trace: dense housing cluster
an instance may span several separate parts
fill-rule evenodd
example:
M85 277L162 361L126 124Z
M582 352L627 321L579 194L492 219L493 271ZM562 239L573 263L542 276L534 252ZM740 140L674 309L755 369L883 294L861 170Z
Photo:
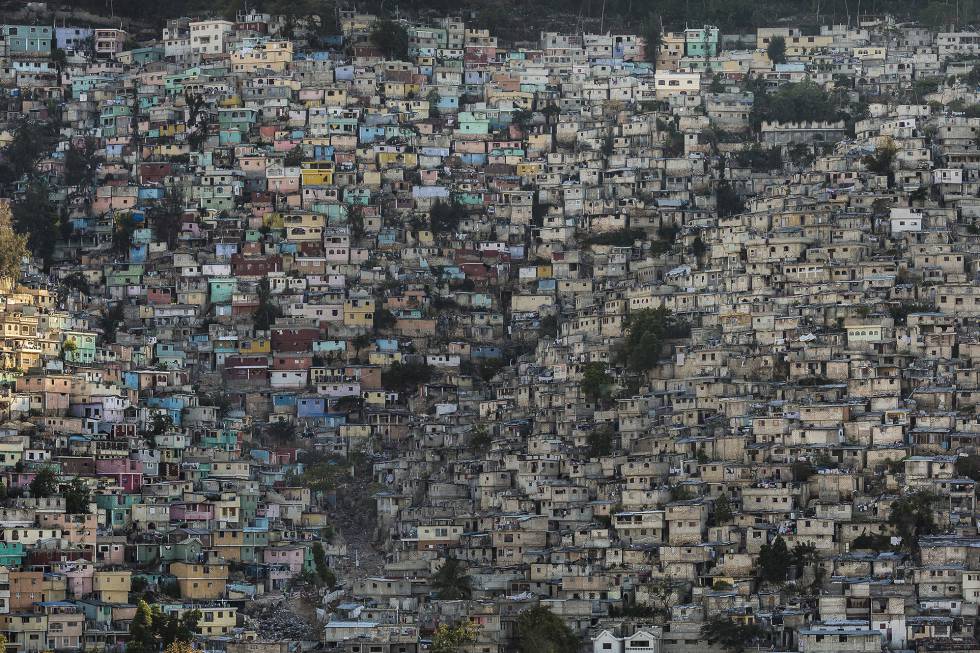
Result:
M672 33L650 20L631 34L541 34L538 42L507 45L456 17L419 23L341 11L332 30L323 15L298 19L245 10L234 19L175 17L153 36L66 20L39 21L30 6L0 28L0 481L0 629L9 652L82 651L277 653L318 648L346 653L600 653L980 651L975 630L980 604L980 538L976 523L980 425L980 31L937 31L879 16L807 32L782 26L731 35L711 25Z

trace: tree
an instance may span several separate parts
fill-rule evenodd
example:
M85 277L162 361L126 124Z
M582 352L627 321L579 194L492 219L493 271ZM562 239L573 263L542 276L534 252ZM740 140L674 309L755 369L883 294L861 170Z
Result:
M66 513L71 514L89 514L90 491L88 486L83 479L76 477L63 486L62 493L65 499L66 507Z
M172 427L172 421L169 415L164 412L157 412L152 415L149 427L149 434L153 436L165 434Z
M733 516L733 513L730 500L727 493L724 492L719 495L714 504L714 516L716 524L723 524L731 520Z
M818 586L822 582L823 572L819 565L819 554L815 545L811 543L799 543L792 548L791 556L797 572L797 579L801 578L804 574L807 567L811 565L815 567L813 586Z
M615 380L606 372L606 364L599 362L590 362L585 366L581 383L581 388L586 397L592 401L596 401L608 395L609 389Z
M136 228L136 222L131 212L126 212L115 215L114 226L112 241L113 250L119 253L126 253L132 244L132 238Z
M277 421L267 427L267 434L276 441L289 441L295 438L296 434L296 427L292 422L284 421Z
M670 610L674 597L675 582L672 576L668 575L653 579L647 587L647 593L651 602L654 615L661 619L669 618Z
M587 435L588 456L591 458L596 458L608 456L612 453L613 446L613 434L611 429L607 428L595 428Z
M116 333L120 324L124 321L124 305L120 302L116 302L103 312L100 318L100 327L104 334L106 342L111 343L115 342L116 338Z
M466 621L452 627L447 624L440 624L433 635L430 653L460 653L467 644L474 643L477 639L477 625L470 621Z
M777 36L771 39L767 49L767 55L773 64L782 64L786 62L786 46L785 37Z
M801 121L827 121L840 119L840 113L831 96L819 85L811 81L783 85L773 93L767 93L763 86L749 86L754 94L753 108L750 115L753 128L758 129L764 121L784 122Z
M66 362L72 359L79 349L76 342L72 337L62 342L61 359Z
M126 653L154 653L158 650L153 629L153 613L146 601L141 599L137 605L137 613L130 624L129 637L126 647Z
M37 168L37 164L42 160L50 148L51 132L49 127L41 123L28 120L23 120L16 125L13 130L13 138L3 150L3 158L6 163L6 168L0 178L4 183L9 183L34 174Z
M792 557L785 542L780 535L770 544L766 544L761 547L759 557L759 578L763 581L774 583L779 583L785 580L787 568L792 561Z
M14 225L18 232L27 235L27 243L30 250L43 261L46 267L50 264L60 232L60 217L54 204L50 199L48 186L42 182L32 182L22 198L13 207Z
M253 323L256 330L266 331L270 329L275 320L283 314L277 304L273 302L272 297L270 284L267 278L264 278L259 282L257 291L258 295L259 305L253 316Z
M370 34L371 43L382 52L387 59L407 60L408 54L409 37L406 30L401 24L389 19L382 19L373 24Z
M190 642L182 641L174 641L164 649L164 653L197 653Z
M919 537L937 533L939 529L934 519L934 504L937 500L937 496L927 491L920 491L900 497L892 503L891 508L887 522L902 539L902 547L910 551L915 548Z
M174 248L181 230L184 210L184 192L178 185L170 184L165 189L163 199L148 211L148 217L151 223L155 237L159 241L166 242L169 248Z
M390 310L380 307L374 312L373 322L373 326L376 331L379 331L393 328L397 323L397 318Z
M202 614L199 610L190 610L181 614L173 613L164 613L160 607L155 605L152 609L151 616L151 629L155 646L154 651L159 650L159 646L166 649L175 644L188 644L192 641Z
M726 617L719 615L713 615L702 625L701 636L711 644L719 644L731 653L741 653L755 646L763 637L765 632L759 625L738 623Z
M86 138L80 145L76 145L75 141L71 141L65 156L65 183L69 186L90 186L95 182L96 174L102 159L97 155L98 147L98 141L93 138Z
M56 47L51 51L50 58L51 65L55 67L57 75L58 85L60 88L62 85L62 77L64 69L67 65L67 56L64 50Z
M43 467L36 473L29 486L31 496L35 498L44 498L49 497L55 494L57 490L57 476L53 468L49 467Z
M892 139L886 138L881 144L877 146L873 155L868 155L862 158L862 163L866 166L868 170L878 175L887 176L889 187L893 183L894 175L892 168L897 152L897 147Z
M659 17L649 14L641 25L640 33L644 40L645 44L645 59L656 67L662 36Z
M699 260L707 253L708 249L700 234L694 238L691 247L691 253Z
M312 556L317 573L322 581L327 582L328 586L332 588L336 578L327 565L326 557L324 549L320 542L314 542L312 549Z
M356 242L360 241L365 236L365 227L364 223L363 206L356 205L348 208L347 213L347 219L351 237Z
M457 202L446 202L438 199L432 206L429 217L430 221L430 228L435 235L448 234L455 231L458 227L462 219L465 218L465 211Z
M737 192L727 180L723 180L718 184L716 196L716 202L718 213L720 217L728 217L738 214L744 210L744 204Z
M521 108L517 108L512 115L512 123L518 126L522 132L526 132L531 123L533 116L533 112L529 110Z
M305 158L305 153L301 145L297 145L287 152L284 158L284 165L288 167L299 167Z
M209 130L210 120L209 113L205 111L206 103L204 96L199 93L193 94L187 92L184 97L188 115L187 124L187 141L192 150L199 150L204 142L207 138Z
M20 277L22 259L27 255L27 236L16 233L13 227L13 216L9 204L3 202L0 206L0 277L14 282Z
M958 457L954 465L955 473L961 477L966 477L976 481L980 482L980 455L974 454Z
M407 362L408 363L396 362L382 372L382 384L385 389L401 392L411 390L428 381L432 378L433 372L432 367L425 363Z
M890 538L885 535L863 533L854 539L850 546L851 550L869 549L878 552L885 551L890 549Z
M578 653L580 645L580 638L557 616L545 607L538 605L525 611L518 616L516 627L519 653Z
M470 598L472 591L470 578L466 573L461 561L453 557L449 557L435 573L431 579L431 583L436 593L437 598L445 600L457 600Z
M652 368L658 362L665 339L689 336L689 326L673 318L669 310L662 306L655 309L644 309L630 315L625 323L626 337L620 351L619 359L633 372L644 372Z

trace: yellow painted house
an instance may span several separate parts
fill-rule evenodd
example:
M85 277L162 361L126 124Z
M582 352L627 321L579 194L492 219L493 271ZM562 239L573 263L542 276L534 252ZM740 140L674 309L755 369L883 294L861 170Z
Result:
M127 603L131 585L131 570L98 570L94 572L93 588L100 601L107 603Z
M290 40L283 41L269 41L252 45L231 53L230 59L233 70L237 73L250 73L262 70L270 70L280 72L284 71L293 58L293 45Z
M373 326L373 319L375 311L375 299L368 297L352 298L345 300L343 316L344 326L365 327L369 327Z
M257 355L271 353L271 341L267 338L254 338L239 342L238 347L239 354L246 355L254 354Z
M334 174L334 163L331 161L312 161L301 163L301 182L303 186L320 185L332 185Z
M212 600L220 598L224 594L229 576L228 564L222 560L214 559L206 563L196 563L176 562L170 563L170 573L176 577L182 598L196 600Z

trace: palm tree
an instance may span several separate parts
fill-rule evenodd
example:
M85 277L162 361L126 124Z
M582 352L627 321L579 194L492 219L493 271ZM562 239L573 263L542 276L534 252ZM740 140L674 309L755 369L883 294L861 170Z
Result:
M439 599L449 600L468 599L472 593L471 581L460 560L450 556L431 579L431 583Z

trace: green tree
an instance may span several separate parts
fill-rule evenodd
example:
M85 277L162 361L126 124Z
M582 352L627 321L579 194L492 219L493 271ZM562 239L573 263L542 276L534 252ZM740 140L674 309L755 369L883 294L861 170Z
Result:
M102 313L99 323L105 337L106 342L111 343L115 342L116 334L120 324L124 321L124 306L120 301L112 304Z
M168 184L165 189L163 198L147 212L156 240L167 243L168 248L174 248L181 230L185 203L183 190L175 184Z
M50 148L52 139L50 127L39 122L28 120L22 120L14 126L12 139L3 150L3 157L5 168L0 176L0 181L7 184L35 174L37 170L37 165L46 155Z
M767 55L773 64L782 64L786 62L786 42L784 37L776 36L771 39L767 49Z
M785 581L787 568L792 561L792 557L785 542L780 535L770 544L765 544L760 548L758 577L763 581L774 583L779 583Z
M128 640L126 646L126 653L156 653L158 649L153 628L153 613L148 603L141 599L137 605L137 612L130 624Z
M878 552L885 551L890 549L890 538L885 535L863 533L854 539L850 546L851 550L869 549Z
M673 318L669 310L662 306L655 309L644 309L630 315L625 324L626 336L620 351L619 359L633 372L644 372L654 367L659 360L665 339L689 336L689 326Z
M431 579L431 583L439 599L450 600L469 599L472 593L470 577L466 573L465 569L461 561L453 557L449 557L435 573Z
M57 83L60 88L62 85L62 78L63 72L67 64L67 56L64 50L56 47L51 51L50 60L51 63L55 68L57 75Z
M57 476L53 468L49 467L43 467L37 471L29 486L31 496L35 498L46 498L54 495L57 491Z
M113 250L119 253L126 253L131 245L133 235L136 229L136 222L131 212L125 212L115 215L112 241L113 245Z
M90 495L90 491L88 486L83 479L76 477L62 487L62 495L64 496L66 505L66 513L71 514L88 514L89 510Z
M464 621L454 627L444 623L438 626L432 638L431 653L460 653L466 645L476 642L477 638L477 625L470 621Z
M889 188L894 180L894 173L892 168L897 152L897 148L892 139L887 138L881 144L877 146L874 154L863 157L862 162L868 170L878 175L888 176Z
M662 40L660 21L659 17L649 14L641 24L640 33L644 40L645 46L645 59L656 67L660 47Z
M887 523L894 528L895 534L902 538L902 547L910 551L915 548L919 537L938 533L939 529L934 519L934 510L937 497L933 493L926 491L920 491L900 497L892 503Z
M271 287L267 278L264 278L259 282L257 291L259 304L253 316L253 324L256 330L265 331L269 330L276 319L282 315L280 308L272 299Z
M407 30L401 24L389 19L382 19L373 24L370 34L371 43L382 52L386 58L391 59L404 60L408 58L408 52L409 38Z
M74 141L69 142L69 147L65 155L65 183L69 186L89 186L95 183L98 167L103 159L97 155L98 147L98 141L93 138L86 138L79 145Z
M611 455L613 447L613 434L611 429L607 427L594 428L587 436L588 457L593 458L598 458Z
M62 343L61 356L62 361L68 361L74 357L78 350L78 346L76 342L73 338L69 338Z
M314 542L312 549L312 556L317 573L322 581L326 582L330 578L334 576L328 567L327 564L325 552L323 546L320 542ZM332 588L332 583L327 584Z
M305 159L305 153L301 145L297 145L287 152L284 158L284 165L290 167L298 167Z
M592 401L596 401L608 395L610 386L614 383L613 379L606 371L606 364L599 362L590 362L585 366L581 383L581 388L586 397Z
M492 443L492 436L484 424L477 424L473 429L468 445L471 450L479 452L489 449Z
M954 465L955 473L961 477L966 477L976 481L980 482L980 455L974 454L958 457Z
M296 427L292 422L284 421L276 421L267 427L266 431L268 436L274 440L279 441L289 441L295 438L296 434Z
M44 182L32 182L23 196L13 207L14 225L17 231L27 235L27 243L30 250L44 262L46 267L50 264L60 232L60 217L56 208L49 195L49 189Z
M374 314L373 321L373 328L377 331L379 331L393 328L397 323L397 317L389 310L382 307L378 307Z
M825 121L840 119L840 112L833 99L822 87L811 81L783 85L773 93L767 93L764 86L749 85L754 94L753 106L750 117L753 126L757 131L764 121L786 122L797 121Z
M14 282L20 277L22 259L27 255L27 236L16 233L13 227L13 218L11 210L8 204L4 203L0 205L0 277Z
M718 644L731 653L743 653L747 650L755 647L764 638L765 632L758 624L742 624L720 615L713 615L702 625L701 636L711 644Z
M731 504L727 492L722 492L715 501L714 506L714 516L716 524L724 524L731 520L734 516Z
M197 610L187 611L181 614L173 613L164 613L160 607L156 605L152 607L151 629L156 646L153 650L159 650L159 646L166 649L176 643L189 643L193 640L198 624L202 617L202 613Z
M562 619L543 606L539 605L522 612L518 617L516 627L519 653L578 653L581 642L579 637L568 627Z
M395 362L386 370L382 371L382 384L385 389L400 392L404 392L415 389L420 385L429 381L433 375L433 369L425 363L407 362Z
M719 216L724 217L729 217L741 213L744 209L744 203L733 186L726 180L722 180L718 185L716 193L716 203Z
M429 218L431 231L437 235L449 234L455 231L466 214L462 206L455 202L446 202L438 199L433 205L430 210Z

